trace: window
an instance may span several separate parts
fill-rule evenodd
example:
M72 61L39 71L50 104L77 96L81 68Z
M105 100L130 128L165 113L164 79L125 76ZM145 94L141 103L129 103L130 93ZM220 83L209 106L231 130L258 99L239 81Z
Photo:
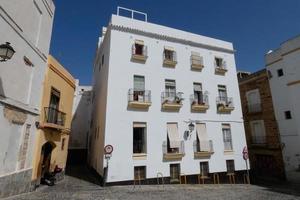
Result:
M264 121L262 120L258 120L254 121L250 121L251 130L252 136L252 143L255 144L265 144L266 142L266 136L265 132Z
M201 177L208 177L209 175L209 163L207 162L200 162L200 173Z
M219 68L222 68L223 66L223 59L221 58L215 57L215 66Z
M284 112L285 116L285 119L292 119L291 111L286 111Z
M249 91L246 94L247 101L248 105L248 110L250 113L257 112L261 111L261 99L260 94L258 89L253 90Z
M203 104L204 102L202 90L202 84L200 83L193 83L194 93L194 101L198 103L196 104Z
M133 126L133 153L136 154L146 153L146 123L134 123Z
M145 180L146 178L146 166L135 166L134 169L134 179L137 180Z
M30 134L31 125L29 124L27 124L25 128L25 132L23 137L23 141L20 148L19 159L18 158L19 162L19 170L24 169L25 166L27 153L28 147L29 142Z
M202 58L198 52L191 52L191 64L194 65L203 65L203 61Z
M167 79L165 81L165 97L175 97L176 95L176 84L175 80L171 80Z
M235 165L234 160L226 160L227 172L229 174L233 174L235 171Z
M134 78L134 83L133 100L135 101L139 101L143 102L144 101L145 87L145 80L144 76L139 76L135 75Z
M227 101L227 90L225 85L218 85L218 91L219 97L221 101Z
M47 121L48 123L52 123L57 124L59 120L58 117L59 117L58 114L60 99L60 92L57 90L53 88L51 88L50 100L49 105L47 116Z
M228 124L222 124L223 139L224 143L224 150L227 151L231 151L233 150L232 139L230 125Z
M61 149L63 152L65 145L65 138L62 138L61 145Z
M278 77L280 77L284 75L283 70L284 69L278 69L277 72Z
M172 61L176 61L176 53L172 47L165 47L164 50L164 60Z
M173 182L179 182L180 180L180 164L170 164L170 181Z
M103 67L104 63L104 55L103 53L101 61Z

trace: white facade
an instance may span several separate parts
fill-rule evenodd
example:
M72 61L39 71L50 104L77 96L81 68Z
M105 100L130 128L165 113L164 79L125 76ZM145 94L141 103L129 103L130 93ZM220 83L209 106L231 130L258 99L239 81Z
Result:
M296 180L300 181L300 130L300 108L299 104L300 94L300 69L299 65L300 61L300 35L281 44L281 47L269 53L265 56L266 66L270 76L269 78L273 101L275 114L278 123L282 144L283 142L283 153L287 178L290 180Z
M106 166L102 148L108 144L113 145L114 150L110 159L107 178L107 182L114 182L134 180L134 166L146 166L146 178L156 178L158 173L162 173L166 177L170 176L170 164L176 163L180 164L180 173L186 175L199 174L200 168L200 162L209 161L209 173L220 172L226 172L226 160L234 160L235 171L246 170L246 165L242 155L242 151L246 144L239 92L233 48L231 43L154 24L113 15L107 29L103 29L103 34L99 42L94 69L94 98L93 102L91 140L89 163L102 176ZM213 140L214 152L209 159L194 159L193 143L196 139L196 126L190 137L184 136L189 124L185 122L191 120L206 124L208 140ZM163 160L163 142L167 140L167 126L169 122L178 123L179 140L184 142L184 156L177 161ZM134 75L144 76L145 84L145 89L151 91L151 105L148 110L130 108L128 101L128 90L134 87ZM166 79L176 80L176 91L183 92L183 103L179 111L169 111L162 109L161 95L165 88ZM209 100L209 109L205 112L191 112L190 96L193 92L193 82L202 83L202 91L207 91ZM146 154L138 158L133 155L133 122L142 122L146 124ZM234 108L230 113L222 114L217 111L216 100L218 93L218 85L226 85L228 97L233 97ZM147 48L147 58L145 63L132 61L132 45L138 41L142 41ZM164 48L173 49L177 55L177 63L175 67L164 67L163 62L163 54ZM230 125L232 139L233 151L224 151L222 124ZM191 52L198 52L203 59L204 67L201 71L191 70ZM226 61L228 71L223 75L215 74L215 57L219 57Z
M69 144L69 149L87 149L88 141L88 137L90 128L91 106L91 102L92 86L80 86L79 84L79 80L76 80L76 88L74 96L73 110L72 114L73 114L71 129L71 132Z
M0 62L0 125L1 129L0 154L1 165L0 166L0 178L20 172L29 171L29 183L31 178L32 160L36 129L35 123L40 112L40 107L43 83L44 76L47 65L47 57L49 50L55 8L52 0L38 0L34 1L30 0L9 0L9 1L0 1L0 45L9 41L16 52L12 59L5 62ZM28 177L23 175L23 177L28 179Z

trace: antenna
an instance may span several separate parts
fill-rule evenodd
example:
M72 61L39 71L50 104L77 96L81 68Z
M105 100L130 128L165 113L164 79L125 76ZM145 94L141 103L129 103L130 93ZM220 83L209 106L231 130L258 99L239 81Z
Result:
M145 23L146 22L148 22L148 19L147 14L142 12L127 8L118 6L117 9L117 15L120 16L121 16L120 13L121 10L130 12L131 14L131 19L134 19L134 14L139 14L144 16Z

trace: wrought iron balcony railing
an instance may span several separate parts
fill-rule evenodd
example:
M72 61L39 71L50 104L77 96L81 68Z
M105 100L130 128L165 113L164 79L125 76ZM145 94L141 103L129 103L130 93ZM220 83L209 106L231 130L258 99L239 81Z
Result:
M134 102L147 103L151 103L151 91L149 90L142 90L144 91L139 90L129 89L128 94L128 102Z
M49 107L45 107L44 109L45 115L45 119L46 123L56 124L57 125L64 126L65 124L66 114L54 108Z
M183 100L183 96L182 98L183 93L181 92L175 92L166 91L162 92L162 97L161 95L162 101L162 103L165 104L165 103L170 104L181 104Z
M190 96L190 100L192 105L203 105L207 106L209 105L208 96L209 95L203 94L199 93L201 94L193 94Z
M167 141L164 141L162 146L163 150L163 153L164 155L169 154L185 154L184 145L184 141L178 141L179 145L178 143L179 148L168 148Z
M132 56L139 56L147 58L148 56L148 51L147 46L143 45L141 48L137 48L135 44L133 44L132 47Z
M193 142L194 152L194 153L203 152L214 152L213 143L213 141L212 140L204 141L200 141L196 140Z
M228 97L223 97L219 96L218 98L217 96L216 102L218 107L221 106L229 108L234 108L233 99L234 98Z

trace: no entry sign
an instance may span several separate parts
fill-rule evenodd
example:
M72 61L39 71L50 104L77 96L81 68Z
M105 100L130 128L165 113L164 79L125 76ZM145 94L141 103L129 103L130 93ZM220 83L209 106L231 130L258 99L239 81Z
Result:
M248 160L249 158L248 150L246 146L243 148L243 150L242 155L243 153L243 158L244 160Z
M105 155L106 154L111 154L113 151L113 146L111 145L106 145L104 148Z

